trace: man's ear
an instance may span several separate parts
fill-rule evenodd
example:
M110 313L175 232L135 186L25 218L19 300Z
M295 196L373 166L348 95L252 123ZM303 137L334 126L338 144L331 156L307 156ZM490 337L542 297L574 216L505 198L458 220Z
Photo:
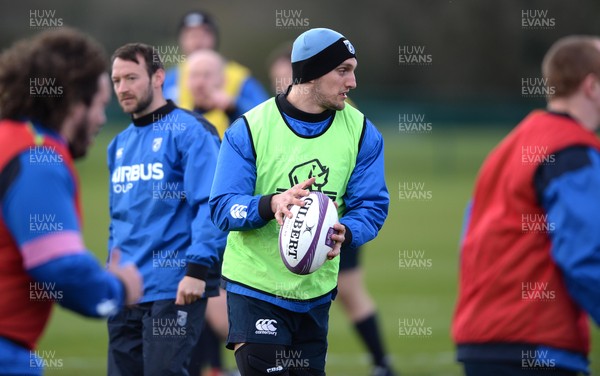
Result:
M600 83L598 77L594 74L590 72L583 80L580 85L580 89L587 98L596 98L600 96Z
M162 87L163 84L165 79L165 70L163 69L158 69L152 76L152 80L153 86L154 88L158 88Z

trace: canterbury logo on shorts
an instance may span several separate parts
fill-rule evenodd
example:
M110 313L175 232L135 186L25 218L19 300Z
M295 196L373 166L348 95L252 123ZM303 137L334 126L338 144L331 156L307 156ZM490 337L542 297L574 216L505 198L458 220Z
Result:
M272 335L276 336L277 334L277 327L274 325L277 324L277 321L273 319L260 319L256 321L255 326L257 330L256 330L255 334L261 334Z

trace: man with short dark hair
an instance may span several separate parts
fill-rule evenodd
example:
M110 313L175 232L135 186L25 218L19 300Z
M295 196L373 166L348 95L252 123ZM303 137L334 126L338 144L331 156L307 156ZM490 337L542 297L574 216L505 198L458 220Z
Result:
M136 303L141 296L142 280L134 265L119 266L119 253L116 249L106 272L85 248L81 231L82 213L77 172L73 160L83 157L105 120L104 109L110 97L110 88L104 51L95 41L74 29L62 28L44 32L15 44L0 55L0 247L0 375L42 375L44 362L33 351L49 319L54 301L84 316L105 317L115 313L123 305Z
M114 52L112 59L112 80L114 89L123 111L131 115L132 123L111 142L108 148L108 163L111 176L110 189L110 208L111 218L109 248L120 247L125 260L136 263L145 279L144 294L138 305L124 309L108 320L109 340L108 374L129 375L186 375L191 349L197 341L203 322L208 297L218 294L218 277L210 270L218 264L227 235L215 227L210 220L208 199L220 143L214 127L199 115L177 108L173 102L165 100L162 91L165 73L160 57L152 46L136 43L122 46Z
M487 157L478 176L461 249L459 294L452 328L453 336L458 348L458 360L463 363L466 375L574 375L588 372L589 332L587 314L600 324L600 225L597 218L600 208L600 141L594 133L600 126L600 38L588 36L570 36L558 40L548 51L543 61L542 68L548 98L546 111L537 110L528 115Z

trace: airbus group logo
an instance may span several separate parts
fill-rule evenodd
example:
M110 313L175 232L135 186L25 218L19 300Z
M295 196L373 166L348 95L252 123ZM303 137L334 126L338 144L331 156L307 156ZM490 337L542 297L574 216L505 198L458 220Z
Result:
M247 207L246 205L234 204L230 209L230 214L233 218L238 219L246 218L247 216Z
M143 164L143 163L117 167L112 173L111 179L113 190L113 192L118 194L128 192L133 188L133 183L138 181L161 180L164 178L163 164L159 162L155 163L151 163Z
M277 324L277 321L273 319L259 319L258 321L257 319L255 326L257 330L256 330L255 334L263 334L276 336L277 334L277 327L273 324Z

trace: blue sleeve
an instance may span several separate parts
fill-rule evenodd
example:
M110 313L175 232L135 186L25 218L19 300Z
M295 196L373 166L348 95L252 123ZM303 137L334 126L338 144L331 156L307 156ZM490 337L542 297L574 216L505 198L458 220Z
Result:
M255 196L256 170L255 158L245 119L242 117L235 121L225 133L219 154L215 176L211 192L210 203L211 217L213 222L223 231L234 230L248 230L264 226L267 222L259 213L259 205L263 197L262 204L271 202L269 196Z
M214 225L210 218L209 196L217 162L220 143L217 135L210 132L206 127L213 128L209 125L197 124L188 132L181 134L179 149L182 156L182 162L184 177L184 190L186 194L186 200L196 214L191 224L192 241L186 253L186 258L188 262L188 275L195 276L193 271L194 263L209 268L215 267L219 262L226 243L227 233L222 231Z
M371 122L367 120L355 167L350 177L344 197L346 211L340 221L348 230L346 244L354 249L373 239L381 228L387 216L389 201L389 194L385 183L384 164L384 151L383 138Z
M62 306L86 316L95 317L105 317L115 314L125 301L125 292L122 283L112 274L101 268L95 258L88 251L55 259L34 268L28 270L28 272L36 282L44 283L48 286L54 286L60 297L58 303Z
M242 115L259 104L265 101L269 98L268 94L262 86L258 80L253 77L248 77L243 83L241 88L240 93L236 101L235 117L238 117Z
M49 149L42 153L36 152L35 157L30 157L30 152L24 152L17 157L18 175L13 178L2 202L3 218L18 246L22 248L32 242L40 240L46 236L58 233L80 233L80 228L73 197L75 196L75 184L67 167L64 163L62 156ZM35 254L26 253L25 256L35 256Z
M536 173L535 184L542 205L546 211L548 224L554 224L554 230L550 234L552 245L551 254L563 274L568 291L575 301L593 318L596 323L600 325L600 225L598 214L600 210L600 154L594 150L582 147L574 147L555 154L555 164L541 166Z
M59 154L48 150L32 158L29 151L18 156L18 175L11 181L10 186L2 200L2 214L6 224L22 255L24 267L36 282L44 282L62 296L58 303L81 314L96 317L113 314L125 301L125 293L122 284L116 277L102 268L91 254L85 250L74 203L75 184L67 167Z

